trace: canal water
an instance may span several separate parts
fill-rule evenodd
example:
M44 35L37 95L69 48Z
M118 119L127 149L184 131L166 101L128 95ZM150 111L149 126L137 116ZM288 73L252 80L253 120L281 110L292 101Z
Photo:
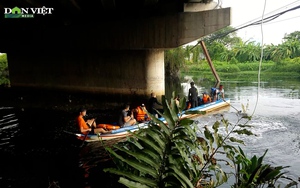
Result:
M267 149L268 151L263 162L276 166L291 166L285 170L286 176L299 182L300 172L300 85L300 79L278 78L267 81L262 81L259 88L257 87L258 83L254 80L242 81L232 81L228 80L221 83L225 86L226 96L230 99L232 107L229 110L224 112L197 118L199 122L199 128L205 125L212 126L214 122L219 120L224 117L234 126L241 118L240 112L244 112L248 115L252 115L252 120L246 124L253 127L249 129L257 136L247 136L233 135L246 142L241 147L249 158L255 155L262 156ZM290 181L279 180L282 188ZM210 89L204 83L204 87L200 87L202 91L206 91ZM184 93L188 91L186 83L183 83ZM234 171L231 169L225 169L228 171ZM238 123L247 122L245 120ZM221 118L220 114L225 115ZM230 187L225 185L224 187Z
M76 110L80 105L86 105L91 108L87 113L109 123L115 119L114 109L97 109L97 105L101 105L101 99L84 96L57 93L8 90L1 91L0 108L0 187L39 187L76 187L80 188L109 187L124 187L116 183L118 178L110 174L105 173L101 170L112 165L107 153L103 151L100 143L84 145L67 132L74 132L78 129L75 124ZM248 106L245 112L254 117L248 124L254 126L250 129L257 136L240 136L246 143L242 147L247 155L251 156L255 155L260 156L268 149L264 162L268 163L274 166L290 166L287 170L287 175L296 180L300 177L300 93L300 78L284 78L262 81L258 89L256 80L237 79L233 81L229 78L222 80L225 90L226 97L231 101L231 107L217 113L209 114L197 119L200 127L205 125L209 126L221 118L220 113L233 124L239 120L238 111L243 111L242 106ZM199 79L190 77L184 79L177 86L169 86L167 97L175 88L181 96L187 95L190 80L194 80L200 93L204 91L209 91L213 83Z

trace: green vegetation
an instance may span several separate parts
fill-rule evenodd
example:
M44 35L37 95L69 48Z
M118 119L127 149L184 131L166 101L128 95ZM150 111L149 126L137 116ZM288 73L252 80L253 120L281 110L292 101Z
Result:
M10 84L8 70L7 55L4 53L0 53L0 85L9 86Z
M294 59L287 59L280 64L276 64L275 62L270 61L262 62L261 66L261 70L262 74L269 75L276 75L298 77L300 76L300 65L297 61L299 62L300 58L296 58ZM249 62L234 64L227 63L216 61L214 63L215 68L219 74L220 75L229 75L233 73L236 74L248 74L257 75L257 72L259 68L259 62ZM186 66L185 70L180 72L187 74L194 73L195 73L208 74L212 75L210 68L207 62L203 60L203 62L198 64L194 64Z
M113 148L106 148L112 156L117 168L108 168L103 170L120 176L119 183L123 184L128 187L190 187L188 188L217 187L225 183L235 188L250 187L279 187L278 179L287 179L286 187L290 187L298 183L286 177L285 178L283 170L288 167L278 166L274 167L269 164L264 164L263 159L267 151L260 157L255 156L248 158L239 145L244 145L243 141L232 135L254 135L247 129L252 126L246 124L252 117L242 116L241 115L235 126L222 117L222 121L216 121L212 127L207 126L199 128L196 122L190 119L181 119L180 117L185 106L186 99L182 98L178 107L173 99L171 99L171 106L167 100L163 100L164 110L164 114L160 114L165 118L167 125L149 114L153 120L149 128L140 130L132 135L127 141L118 143ZM225 172L222 168L225 166L229 166L231 170ZM197 130L202 133L198 135L196 134ZM229 183L229 178L234 179ZM174 99L175 93L172 94ZM245 122L241 123L243 119Z
M244 74L244 72L248 72L252 71L257 75L261 53L261 45L252 41L243 42L241 38L237 37L235 32L229 33L234 28L228 27L202 39L205 42L207 49L216 69L219 74L225 73ZM283 43L278 45L267 45L263 46L263 51L261 71L267 74L271 74L275 73L281 74L285 73L288 75L300 76L300 31L296 31L287 35L283 39ZM168 70L174 73L178 72L186 73L201 72L201 74L209 73L212 74L210 68L203 54L201 46L198 45L194 46L178 47L180 48L166 51L165 60ZM218 36L222 36L222 38L218 38Z

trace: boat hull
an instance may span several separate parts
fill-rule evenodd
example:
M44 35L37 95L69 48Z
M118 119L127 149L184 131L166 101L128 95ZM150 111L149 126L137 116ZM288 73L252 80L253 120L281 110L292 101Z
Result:
M146 128L148 127L148 123L141 123L136 125L127 127L119 128L121 129L112 130L112 133L108 134L98 134L100 135L94 134L88 134L87 136L83 134L76 134L77 138L86 142L91 142L95 141L108 140L125 137L130 135L133 132L138 130L142 128ZM230 106L230 102L229 98L224 100L220 100L206 104L195 107L185 111L183 111L181 118L191 118L197 116L199 116L199 114L185 114L186 111L203 111L207 113L213 112L224 107L229 106ZM162 121L165 119L161 119Z

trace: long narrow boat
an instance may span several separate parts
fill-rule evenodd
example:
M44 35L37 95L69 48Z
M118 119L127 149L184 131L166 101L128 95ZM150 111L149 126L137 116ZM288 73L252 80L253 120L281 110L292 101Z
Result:
M136 125L127 127L119 128L121 129L112 130L112 133L106 134L90 134L86 135L78 133L75 133L78 139L83 140L87 142L90 142L103 140L107 140L125 137L131 134L129 133L133 132L143 128L147 128L149 123L145 122L147 123L140 123ZM230 99L220 99L220 100L206 104L202 105L183 111L181 118L190 118L195 116L199 116L199 114L185 114L186 111L203 111L207 113L209 113L230 105Z

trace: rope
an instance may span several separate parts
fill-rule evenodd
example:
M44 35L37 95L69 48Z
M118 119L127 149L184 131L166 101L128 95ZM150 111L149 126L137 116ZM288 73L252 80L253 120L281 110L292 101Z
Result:
M260 59L258 73L258 78L257 93L255 106L253 112L251 116L253 116L256 110L259 98L260 87L260 83L261 67L263 56L263 51L264 53L263 48L264 43L263 26L263 22L265 13L266 5L267 0L265 0L264 5L264 7L261 19L261 37L262 35L261 44L261 50Z

